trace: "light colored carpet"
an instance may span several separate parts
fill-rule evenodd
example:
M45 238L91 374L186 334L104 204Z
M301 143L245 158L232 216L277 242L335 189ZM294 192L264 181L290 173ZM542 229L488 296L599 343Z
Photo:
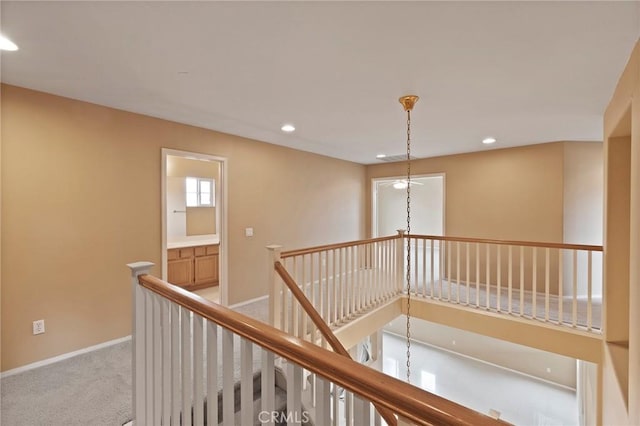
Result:
M131 340L122 343L4 378L0 381L1 393L0 419L3 426L120 426L132 418L132 399ZM268 319L268 305L265 300L256 303L238 307L237 311L260 320ZM234 379L238 379L240 375L239 367L240 347L238 339L234 339ZM260 364L260 350L254 348L254 371L258 371ZM219 388L222 380L222 366L219 366Z
M0 384L2 397L1 406L1 414L2 424L6 426L74 425L91 426L121 425L131 417L131 345L128 341L52 364L2 379Z

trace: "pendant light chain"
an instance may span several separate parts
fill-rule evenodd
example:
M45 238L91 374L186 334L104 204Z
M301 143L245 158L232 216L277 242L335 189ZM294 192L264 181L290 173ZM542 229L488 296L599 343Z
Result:
M411 352L411 342L410 317L411 295L411 209L411 111L410 108L407 112L407 186L406 190L407 194L407 199L406 203L407 209L407 266L406 274L407 290L407 311L406 334L407 358L406 362L407 370L407 383L410 383L410 368L411 364L410 360Z

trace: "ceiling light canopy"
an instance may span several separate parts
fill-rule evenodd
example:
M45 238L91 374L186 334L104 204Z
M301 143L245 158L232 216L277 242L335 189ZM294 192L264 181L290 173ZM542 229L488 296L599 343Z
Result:
M295 131L295 126L291 124L284 124L283 126L282 124L281 130L284 132L290 133L294 131Z
M497 140L496 138L492 137L487 137L482 140L483 145L484 144L492 144L496 142Z
M18 46L6 37L2 35L0 35L0 50L13 51L14 51L18 50Z

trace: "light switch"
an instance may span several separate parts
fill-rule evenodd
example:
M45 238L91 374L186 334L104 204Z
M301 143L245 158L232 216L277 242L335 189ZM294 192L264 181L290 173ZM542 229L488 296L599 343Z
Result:
M245 228L245 236L248 237L252 237L253 235L253 228L249 227L250 228Z

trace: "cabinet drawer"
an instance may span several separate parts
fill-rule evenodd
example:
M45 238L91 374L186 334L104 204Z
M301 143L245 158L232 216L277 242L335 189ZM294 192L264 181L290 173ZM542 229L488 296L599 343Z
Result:
M206 251L205 246L199 246L194 248L196 258L197 257L206 255Z
M206 246L206 255L218 254L219 252L219 245L208 245L210 246Z
M167 259L170 260L174 260L179 258L180 256L180 249L169 249L167 253Z
M181 248L180 251L180 258L189 258L194 256L194 248L192 247L188 247L190 248Z

